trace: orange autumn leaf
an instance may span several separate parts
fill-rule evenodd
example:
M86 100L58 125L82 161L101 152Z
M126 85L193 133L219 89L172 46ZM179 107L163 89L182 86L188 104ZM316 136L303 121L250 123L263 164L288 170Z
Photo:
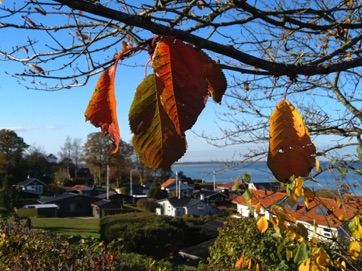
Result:
M114 82L117 65L120 58L119 56L113 65L103 72L98 80L93 94L85 112L86 121L88 120L96 127L100 127L102 132L106 133L110 137L115 147L111 154L117 153L120 141L120 134L117 117L116 108L116 103Z
M270 118L270 133L269 148L267 164L277 180L281 182L285 182L294 175L296 177L302 177L307 176L315 164L315 154L316 150L310 138L309 133L303 121L302 117L295 107L288 100L282 100L277 106Z
M133 102L132 102L129 114L129 122L131 130L134 134L132 141L134 148L142 162L148 167L155 170L161 168L165 170L169 170L171 165L184 155L186 151L187 145L185 137L178 134L172 121L166 113L162 105L159 93L163 90L164 86L162 81L156 75L152 74L145 78L137 88Z
M257 223L257 227L260 232L263 233L268 229L268 221L265 216L259 216L256 223Z
M173 122L177 132L182 137L185 131L191 128L204 108L208 97L208 84L197 56L197 51L190 46L184 43L180 40L176 40L172 37L164 37L158 42L152 58L152 65L156 74L164 83L164 88L161 94L161 102L167 114Z
M241 269L243 267L245 260L245 256L243 252L242 254L238 260L236 261L235 266L237 268Z

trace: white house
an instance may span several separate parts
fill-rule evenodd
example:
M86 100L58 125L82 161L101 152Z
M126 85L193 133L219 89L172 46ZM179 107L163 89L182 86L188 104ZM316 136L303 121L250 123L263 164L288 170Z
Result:
M160 215L177 216L182 216L186 214L191 214L197 216L204 216L213 214L217 214L221 211L219 209L209 205L205 202L199 199L193 198L167 198L160 200L155 201L160 206L156 208L156 214Z
M326 240L336 238L349 238L348 233L348 223L355 215L356 208L346 204L344 205L339 205L335 199L315 197L313 200L309 200L308 206L306 206L303 199L298 200L294 206L290 206L285 193L277 192L255 190L251 190L252 195L251 204L251 208L255 211L256 204L259 203L263 206L260 211L259 215L265 215L266 219L270 219L269 207L275 203L283 205L287 213L295 218L297 224L300 223L308 230L308 237L310 238L314 237ZM237 204L237 210L240 215L244 217L250 217L251 213L246 199L242 195L233 201L233 203ZM259 216L254 211L254 217Z
M26 180L15 185L18 191L21 191L38 195L42 195L44 192L44 191L46 184L39 180L35 178L28 178Z
M246 217L250 217L252 216L257 217L260 215L265 215L268 220L270 216L268 210L267 212L268 207L286 197L286 193L280 192L274 192L267 190L249 190L252 196L250 204L251 209L250 209L246 199L244 196L240 196L233 200L233 203L237 205L237 211L241 216ZM255 211L255 209L258 203L261 203L262 206L258 215Z

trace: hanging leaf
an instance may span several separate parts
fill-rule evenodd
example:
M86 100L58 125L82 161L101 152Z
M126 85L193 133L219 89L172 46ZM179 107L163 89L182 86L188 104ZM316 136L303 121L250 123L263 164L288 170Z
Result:
M235 180L233 185L231 189L233 191L238 191L239 189L239 180L238 176Z
M307 129L300 114L292 104L286 100L282 100L277 106L270 118L270 134L268 158L267 164L277 180L284 182L288 181L293 175L296 177L307 176L315 164L315 154L316 150L311 140Z
M359 159L361 163L362 161L362 147L360 144L357 148L358 159Z
M153 74L145 78L137 88L131 107L129 114L129 122L131 130L134 134L132 139L133 145L141 161L150 168L155 170L161 168L167 171L172 164L183 156L186 152L187 146L185 137L178 134L173 123L166 113L161 103L159 94L164 88L163 82Z
M215 102L220 103L225 92L227 87L227 82L224 74L220 66L215 63L209 56L202 51L198 50L194 50L195 54L195 57L197 57L201 67L203 73L207 82L208 86L209 95Z
M47 15L47 12L45 10L35 7L34 9L39 13L45 16Z
M268 229L268 221L264 215L263 216L259 216L256 223L257 223L257 227L260 232L263 233Z
M348 253L354 261L355 260L360 256L361 251L361 247L358 241L351 241L348 248Z
M25 46L21 46L21 47L24 51L27 55L28 54L28 50Z
M152 58L152 65L156 74L164 83L165 87L161 94L161 102L166 112L175 125L177 133L182 137L185 131L191 128L204 108L208 97L208 85L197 57L194 49L190 46L185 44L180 40L176 40L172 37L164 37L158 42Z
M242 179L244 182L251 183L251 174L246 174L248 173L244 174L243 173Z
M45 74L44 69L39 66L33 64L29 64L29 68L30 67L36 71L41 74Z
M294 264L295 262L298 266L299 265L308 258L308 255L307 246L305 242L303 242L299 244L295 255L293 261L294 259Z
M116 104L115 89L114 85L115 75L119 58L119 56L113 65L103 72L98 80L93 94L85 112L86 121L90 121L95 127L100 127L102 132L106 133L110 138L115 146L115 148L112 152L112 154L117 153L120 141L120 134L117 117L116 108Z

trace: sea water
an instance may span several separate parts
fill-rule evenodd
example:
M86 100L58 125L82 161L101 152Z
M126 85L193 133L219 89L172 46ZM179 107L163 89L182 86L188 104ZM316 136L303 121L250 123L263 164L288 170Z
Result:
M178 172L182 172L184 176L189 177L195 180L201 180L205 182L212 182L221 183L234 182L236 178L240 179L245 174L250 174L252 182L269 182L276 181L272 173L265 163L267 162L258 162L248 165L243 164L235 165L228 163L206 163L202 162L200 163L177 163L172 166L172 170L174 173ZM314 177L314 181L308 180L305 181L305 186L309 187L314 190L321 189L326 189L333 190L340 189L342 184L347 184L349 188L349 193L362 195L362 176L353 171L349 170L346 174L342 174L338 169L328 169ZM321 168L326 168L329 166L325 163L321 163ZM316 174L315 170L312 170L311 175L315 175Z

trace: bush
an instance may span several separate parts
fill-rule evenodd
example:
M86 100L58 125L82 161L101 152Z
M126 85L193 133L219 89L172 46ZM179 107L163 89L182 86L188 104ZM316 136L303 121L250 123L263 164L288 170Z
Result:
M194 232L188 228L185 222L181 218L177 218L165 216L156 216L155 214L147 213L140 213L136 214L124 214L111 217L106 217L101 220L100 232L102 240L106 242L117 239L122 239L125 251L148 255L157 259L173 257L180 249L194 244L199 240Z
M257 262L261 266L261 270L296 270L297 268L293 260L286 262L284 258L281 238L274 235L275 231L267 231L262 234L256 227L256 223L255 219L236 219L229 218L224 227L220 229L218 237L213 245L210 249L210 256L208 260L208 265L207 270L241 270L235 268L235 263L244 252L245 259L251 259L254 263Z
M148 198L146 199L142 199L138 200L136 205L137 207L138 208L144 211L154 212L156 208L157 204L156 204L154 199Z
M122 242L116 239L109 243L101 242L95 238L82 239L79 245L71 244L67 238L52 234L46 231L33 230L29 229L24 222L14 219L0 220L0 270L26 271L47 271L51 270L66 271L74 270L81 271L86 271L91 270L98 271L117 270L128 271L148 271L165 270L176 271L187 270L182 267L175 267L166 261L156 261L149 257L142 255L125 253L122 247Z

